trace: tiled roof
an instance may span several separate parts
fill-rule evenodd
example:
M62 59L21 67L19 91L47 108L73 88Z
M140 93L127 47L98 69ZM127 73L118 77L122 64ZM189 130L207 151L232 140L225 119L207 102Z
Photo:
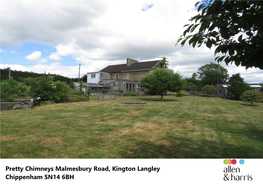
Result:
M156 66L159 61L160 63L160 60L158 60L154 61L142 62L135 63L130 66L129 66L122 71L132 71L143 70L147 70L151 69Z
M110 65L101 70L100 72L109 72L107 73L119 72L123 71L126 67L126 64L122 64L118 65Z
M155 67L160 61L161 60L156 60L154 61L140 62L132 64L131 66L126 66L126 64L114 65L110 65L100 71L101 72L110 72L108 73L119 72L134 71L145 70L149 70Z

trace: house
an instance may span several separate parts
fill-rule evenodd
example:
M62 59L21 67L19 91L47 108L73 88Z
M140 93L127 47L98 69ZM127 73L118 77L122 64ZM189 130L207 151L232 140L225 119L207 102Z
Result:
M114 65L110 65L97 72L88 72L87 75L87 83L82 84L87 87L91 87L93 93L97 93L102 91L103 89L107 89L110 91L122 90L124 92L134 92L138 93L143 92L143 88L140 86L139 81L141 77L148 73L156 68L158 68L160 65L161 60L157 60L140 62L136 60L130 58L126 58L126 63L122 64Z
M227 87L230 85L228 84L218 84L216 85L217 89L217 95L220 95L222 97L226 97L228 96L228 92ZM262 87L262 86L254 84L249 84L251 88L251 90L256 91L260 91Z
M91 89L91 93L92 95L96 95L98 93L103 92L101 91L105 90L109 91L110 87L106 85L103 85L95 83L83 83L82 88L82 90L86 95L88 91L89 86ZM74 82L74 86L76 90L79 90L80 83L76 82Z
M228 84L218 84L216 85L217 89L217 95L220 95L222 97L227 97L228 96L228 92L227 87L230 85Z
M251 84L250 85L251 89L255 91L261 91L262 87L261 85Z

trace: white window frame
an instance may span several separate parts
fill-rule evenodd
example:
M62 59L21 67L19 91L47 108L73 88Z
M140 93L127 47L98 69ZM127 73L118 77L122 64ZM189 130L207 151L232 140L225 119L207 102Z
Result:
M91 78L96 78L96 74L94 73L95 74L91 74Z
M129 73L126 73L126 79L129 79Z
M118 79L118 74L115 74L115 79Z

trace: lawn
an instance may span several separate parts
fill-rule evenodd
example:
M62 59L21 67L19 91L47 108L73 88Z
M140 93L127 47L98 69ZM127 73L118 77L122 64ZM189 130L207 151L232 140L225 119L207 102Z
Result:
M220 98L189 96L181 97L165 96L163 102L159 101L161 96L147 96L143 97L119 97L113 100L99 102L94 99L88 102L81 102L54 104L37 107L31 110L1 111L1 158L263 158L263 103L257 103L258 106L249 106L248 103ZM131 105L121 104L121 101L144 101L148 104L142 105Z

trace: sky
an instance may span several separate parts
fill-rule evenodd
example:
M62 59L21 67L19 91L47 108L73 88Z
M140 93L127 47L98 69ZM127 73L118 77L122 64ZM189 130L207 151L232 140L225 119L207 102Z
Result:
M192 48L187 44L182 48L180 44L175 46L176 42L184 30L184 25L190 23L189 19L198 13L194 6L197 0L188 0L186 1L174 0L59 0L1 0L0 5L0 11L1 25L0 68L5 68L9 67L13 70L17 70L40 73L45 73L57 74L71 78L77 78L79 71L79 63L81 66L80 75L81 77L88 72L95 72L100 70L109 65L124 64L127 58L137 59L139 62L160 59L164 56L169 60L169 68L179 72L185 77L191 77L193 73L197 72L199 67L211 62L215 62L214 57L214 48L208 49L205 45L198 48ZM256 83L263 82L263 71L256 68L237 67L233 64L228 66L223 62L219 63L228 70L230 76L239 72L246 83Z

